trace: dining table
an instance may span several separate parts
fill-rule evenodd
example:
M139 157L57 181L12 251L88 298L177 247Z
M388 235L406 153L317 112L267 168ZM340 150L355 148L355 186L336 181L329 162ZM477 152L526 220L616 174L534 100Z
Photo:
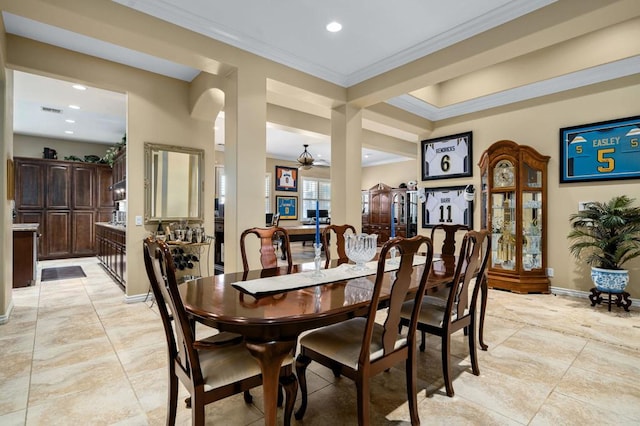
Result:
M262 372L264 401L264 424L270 426L276 424L279 373L283 360L295 350L299 335L305 331L336 323L367 314L376 271L373 267L370 275L342 278L335 273L338 269L330 271L338 279L314 285L312 275L317 273L313 262L293 265L290 271L287 266L244 272L228 273L186 281L178 287L187 313L196 321L219 330L243 334L247 349L259 364ZM427 293L442 291L453 281L457 257L435 255L432 263L427 285ZM284 288L251 293L242 284L258 283L274 277L281 278L285 275L289 283L299 277L302 288L282 289ZM387 271L384 278L380 301L382 309L388 302L394 271ZM486 349L482 333L487 290L486 280L482 280L482 298L479 339L482 349ZM424 267L424 263L415 267L412 287L417 292L419 279ZM341 268L352 268L352 265L342 265ZM284 424L289 424L290 419L284 419Z

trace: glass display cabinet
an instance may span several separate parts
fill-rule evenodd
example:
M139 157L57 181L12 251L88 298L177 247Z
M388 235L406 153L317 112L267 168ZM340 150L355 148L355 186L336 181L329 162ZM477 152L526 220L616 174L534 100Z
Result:
M488 267L488 286L520 293L549 293L549 280L546 274L546 204L547 164L550 157L542 155L532 148L504 140L495 143L483 153L479 164L481 171L481 219L483 227L490 230L492 235L491 255Z

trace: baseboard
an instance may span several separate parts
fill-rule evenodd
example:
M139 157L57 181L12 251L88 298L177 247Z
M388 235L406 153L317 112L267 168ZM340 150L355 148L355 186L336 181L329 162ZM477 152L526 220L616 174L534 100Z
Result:
M551 286L550 289L553 294L557 295L561 295L582 298L588 298L591 293L583 291L563 288ZM629 298L636 306L640 303L640 299L633 298Z
M14 307L13 301L11 300L10 300L6 315L0 315L0 324L4 324L8 322L10 318L11 313Z
M153 300L153 294L151 293L145 293L141 294L133 295L131 296L125 295L125 303L132 304L132 303L136 303L145 302Z

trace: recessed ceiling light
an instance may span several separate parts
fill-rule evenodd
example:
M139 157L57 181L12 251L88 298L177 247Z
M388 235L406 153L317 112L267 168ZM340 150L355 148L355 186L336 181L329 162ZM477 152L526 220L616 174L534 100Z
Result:
M66 119L65 122L70 123L75 123L75 120L70 119Z
M87 90L87 87L80 84L74 84L72 87L77 90L83 91Z
M333 21L326 25L326 27L327 31L332 32L337 32L341 31L342 27L343 26L339 23L335 21Z
M68 134L74 134L74 132L70 130L66 130L65 133Z
M78 110L79 108L80 110L80 106L74 105L69 105L69 108Z

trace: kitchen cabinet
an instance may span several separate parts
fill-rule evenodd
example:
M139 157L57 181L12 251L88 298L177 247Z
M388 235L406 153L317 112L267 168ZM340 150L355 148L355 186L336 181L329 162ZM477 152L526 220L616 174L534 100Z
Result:
M16 221L22 223L38 223L41 236L38 246L39 259L54 259L96 255L94 221L109 221L114 207L113 199L110 188L112 171L109 166L100 164L43 159L15 157L14 161L16 172L15 186L16 206Z
M122 226L113 225L106 223L95 223L95 229L97 256L101 264L117 283L124 288L126 284L126 229Z

